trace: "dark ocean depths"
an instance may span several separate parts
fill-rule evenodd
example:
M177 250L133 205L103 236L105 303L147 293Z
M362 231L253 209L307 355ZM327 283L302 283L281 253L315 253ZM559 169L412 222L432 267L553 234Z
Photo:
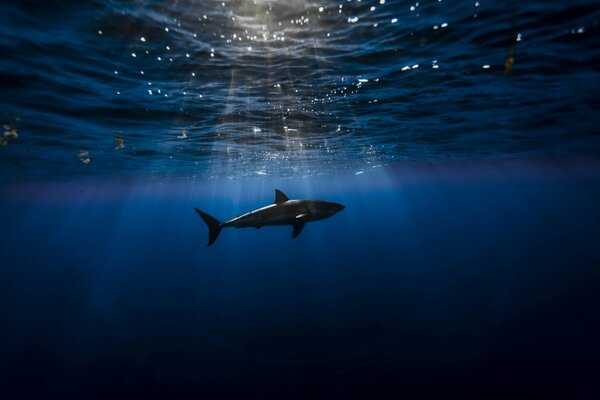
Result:
M383 0L71 1L3 0L0 4L0 250L0 399L111 399L116 398L201 399L599 398L600 350L600 4L596 1ZM272 202L277 188L292 198L320 199L344 204L347 208L327 220L309 223L295 240L290 226L224 230L212 247L206 247L209 232L193 209L197 207L223 221Z

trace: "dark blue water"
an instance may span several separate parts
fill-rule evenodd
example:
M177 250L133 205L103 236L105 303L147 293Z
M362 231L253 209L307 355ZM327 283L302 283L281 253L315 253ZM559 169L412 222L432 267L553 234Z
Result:
M27 1L0 3L0 277L0 395L2 399L160 398L255 399L542 398L596 398L599 369L600 207L600 66L599 5L592 1L320 1ZM207 248L208 230L193 208L197 207L222 221L273 202L275 188L295 199L318 199L342 203L347 208L327 220L309 223L295 240L290 226L223 230L215 244Z

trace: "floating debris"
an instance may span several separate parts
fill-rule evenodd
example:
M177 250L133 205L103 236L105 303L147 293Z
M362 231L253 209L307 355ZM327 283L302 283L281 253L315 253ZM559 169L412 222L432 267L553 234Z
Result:
M91 160L89 151L85 150L80 150L79 154L79 158L82 163L86 164L90 164Z
M186 139L188 138L186 130L184 130L186 129L182 130L182 133L179 137L178 135L178 139Z
M3 136L8 139L14 139L18 138L17 128L13 125L4 124L3 127L5 130L4 134Z
M504 64L504 75L508 75L512 73L513 67L515 61L514 56L514 50L512 47L508 49L508 54Z
M114 138L115 146L115 150L119 150L124 148L124 141L120 134L120 132L116 133Z
M17 128L13 125L5 124L4 126L3 124L4 131L3 135L0 139L0 145L4 146L8 144L9 141L17 139L19 135L18 136Z

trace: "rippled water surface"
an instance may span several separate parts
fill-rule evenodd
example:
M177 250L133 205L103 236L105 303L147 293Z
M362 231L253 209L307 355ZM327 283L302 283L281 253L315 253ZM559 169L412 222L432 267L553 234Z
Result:
M597 108L600 70L599 5L592 1L382 1L241 0L233 1L46 1L4 1L0 6L0 117L4 126L0 158L3 178L58 177L72 175L138 175L235 177L245 175L313 175L334 168L354 172L391 163L415 163L445 160L599 156Z

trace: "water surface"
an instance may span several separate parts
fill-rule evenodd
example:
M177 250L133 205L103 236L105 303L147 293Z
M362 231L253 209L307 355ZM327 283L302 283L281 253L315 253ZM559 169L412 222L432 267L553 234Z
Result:
M600 6L590 1L477 2L473 1L276 1L260 0L216 1L97 1L52 2L6 1L0 6L0 107L2 123L15 126L19 135L0 150L3 177L27 176L136 175L236 177L258 175L287 176L313 175L332 168L354 172L364 168L397 162L414 163L443 160L536 158L577 156L596 157L600 148L597 116L600 63L598 25Z

